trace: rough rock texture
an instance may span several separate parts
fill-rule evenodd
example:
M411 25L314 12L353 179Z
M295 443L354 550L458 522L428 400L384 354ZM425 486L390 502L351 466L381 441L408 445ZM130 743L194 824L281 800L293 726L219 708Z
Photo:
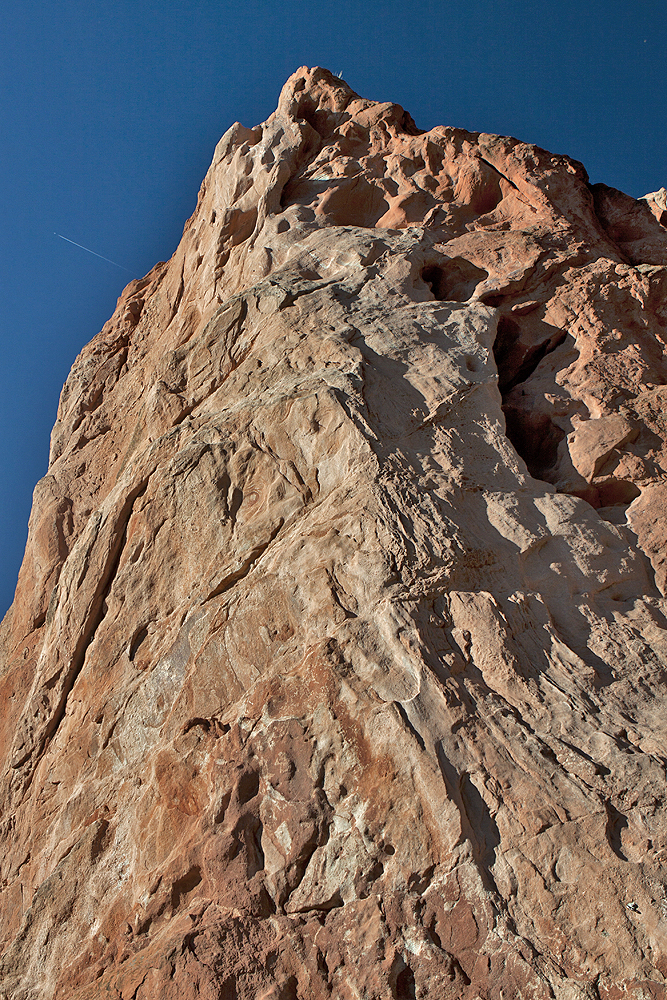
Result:
M667 518L667 233L649 204L588 180L581 164L514 140L441 126L423 134L399 106L362 100L328 71L301 69L288 80L272 118L252 130L237 123L223 136L173 260L126 287L113 318L77 358L62 394L47 476L38 484L16 599L2 626L0 996L14 1000L321 1000L455 1000L657 1000L667 984L665 610Z
M644 196L642 200L646 200L651 210L655 216L663 225L667 224L667 189L664 187L658 190L660 191L650 193Z

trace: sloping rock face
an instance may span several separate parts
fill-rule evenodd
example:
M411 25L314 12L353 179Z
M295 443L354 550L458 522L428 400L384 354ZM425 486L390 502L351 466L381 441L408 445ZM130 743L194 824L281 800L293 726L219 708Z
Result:
M62 394L47 476L38 484L16 599L2 626L1 996L13 1000L321 1000L478 1000L657 1000L667 984L665 617L667 510L667 232L650 206L603 185L590 186L581 164L515 140L443 127L422 134L400 106L362 100L328 71L301 69L286 83L275 115L256 129L235 125L223 136L174 259L127 287L111 320L77 359Z

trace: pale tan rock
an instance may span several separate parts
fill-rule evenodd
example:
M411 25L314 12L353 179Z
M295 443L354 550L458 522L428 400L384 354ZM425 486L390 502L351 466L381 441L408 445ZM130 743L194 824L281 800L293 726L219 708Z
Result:
M613 451L620 449L637 437L638 431L629 420L620 415L614 415L577 422L567 445L572 463L585 479L589 481L595 476L609 459Z
M667 224L667 189L663 187L657 191L647 194L641 199L646 201L650 209L656 218L663 226Z
M328 71L301 69L286 83L275 115L254 130L235 124L220 142L175 256L126 289L111 320L76 360L61 397L48 475L37 487L16 601L2 624L0 996L24 1000L407 998L573 1000L664 997L667 980L666 907L664 540L667 235L644 205L599 185L592 190L580 164L518 141L441 127L422 134L401 107L362 100Z

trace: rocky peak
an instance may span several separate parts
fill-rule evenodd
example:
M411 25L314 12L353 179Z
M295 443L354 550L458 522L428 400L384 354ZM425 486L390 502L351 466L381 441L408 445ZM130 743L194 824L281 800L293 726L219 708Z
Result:
M665 640L667 239L659 192L640 201L589 180L580 163L512 139L441 127L423 133L399 105L366 101L326 70L301 68L286 82L275 114L254 129L235 123L221 140L176 254L124 290L113 317L77 358L62 393L47 475L37 486L16 598L0 632L1 729L0 995L15 1000L200 998L315 1000L323 997L606 1000L665 996Z

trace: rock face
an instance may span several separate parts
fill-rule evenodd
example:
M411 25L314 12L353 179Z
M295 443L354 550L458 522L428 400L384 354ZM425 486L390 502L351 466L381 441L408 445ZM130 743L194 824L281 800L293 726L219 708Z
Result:
M644 196L642 200L646 200L652 212L661 224L667 224L667 189L663 187L659 191L650 193Z
M127 287L111 320L78 357L63 390L47 476L38 484L16 599L2 626L0 996L14 1000L321 1000L510 1000L655 1000L667 994L666 636L667 526L667 232L650 205L588 180L580 164L516 140L440 127L422 134L400 106L362 100L328 71L301 69L288 80L274 116L253 130L236 123L222 139L174 258Z

